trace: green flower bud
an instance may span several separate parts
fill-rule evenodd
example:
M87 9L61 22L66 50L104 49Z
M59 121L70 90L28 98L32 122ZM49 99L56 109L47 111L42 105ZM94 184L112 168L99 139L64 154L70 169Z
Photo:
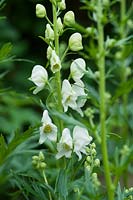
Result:
M40 4L37 4L36 7L36 16L39 18L44 18L46 15L46 10L44 6Z
M89 156L87 156L86 161L90 163L91 163L91 157Z
M94 73L95 79L99 79L100 77L100 73L101 72L97 71Z
M100 160L99 159L95 159L94 164L97 168L98 167L100 166Z
M39 159L40 161L44 161L45 159L44 155L40 150L39 155Z
M65 0L62 0L62 1L58 3L58 8L61 10L65 10L66 8Z
M63 32L63 26L60 16L57 20L57 27L59 35L61 35Z
M94 143L92 143L91 146L92 148L96 148L96 144Z
M69 39L69 47L71 51L78 51L83 49L82 42L82 37L80 33L75 33L71 35Z
M40 167L41 169L45 169L46 167L46 163L42 162L41 164L40 162Z
M45 38L48 40L54 40L54 32L49 23L48 25L47 23L45 33Z
M75 24L75 16L73 11L68 11L64 16L64 25L69 26L73 26L71 25Z
M51 57L53 48L52 50L51 46L48 46L47 51L47 59L49 60Z

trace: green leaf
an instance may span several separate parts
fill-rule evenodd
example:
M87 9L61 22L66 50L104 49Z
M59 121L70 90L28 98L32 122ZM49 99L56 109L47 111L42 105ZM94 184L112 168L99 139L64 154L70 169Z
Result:
M67 183L67 174L65 169L61 169L58 176L56 181L55 192L59 194L60 197L62 197L66 198L68 196Z
M13 47L11 43L10 42L5 44L1 47L0 52L0 61L3 60L8 57L10 52L11 52L12 48Z
M113 103L116 99L124 94L126 94L130 93L130 92L133 88L133 79L131 79L121 84L120 85L116 90L114 96L112 98L111 102Z

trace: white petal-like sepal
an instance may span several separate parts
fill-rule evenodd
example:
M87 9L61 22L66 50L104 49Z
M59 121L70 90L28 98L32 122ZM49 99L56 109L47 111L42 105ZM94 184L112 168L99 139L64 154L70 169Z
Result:
M31 81L37 86L35 90L34 89L33 94L36 94L43 89L48 79L48 74L45 68L40 65L35 65L32 71L31 77L28 79Z
M57 143L57 148L58 154L57 152L56 158L58 159L64 156L67 158L70 158L71 157L72 149L72 145L73 147L72 142L72 138L70 134L70 130L67 128L65 128L62 133L61 139L60 140L58 144Z
M80 126L75 126L73 132L73 137L74 149L73 151L78 155L79 159L79 161L82 157L81 153L87 154L86 153L86 146L92 141L92 137L90 136L89 135L89 134L86 128L78 127Z
M77 59L75 59L72 63L70 67L70 69L71 75L73 79L75 82L83 77L83 76L85 72L86 64L84 60L85 59L79 58Z

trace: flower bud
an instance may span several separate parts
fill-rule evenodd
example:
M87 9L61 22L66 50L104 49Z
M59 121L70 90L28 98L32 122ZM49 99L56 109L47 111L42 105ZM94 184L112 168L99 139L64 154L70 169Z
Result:
M50 61L51 67L51 71L54 73L60 70L61 68L61 64L59 56L58 57L55 51L56 50L52 50L52 53Z
M52 50L51 46L48 46L47 51L47 59L49 60L51 57L53 48Z
M64 25L69 26L73 26L71 25L75 24L75 16L73 11L68 11L64 16Z
M99 159L95 159L94 164L97 168L98 167L100 166L100 160Z
M71 51L78 51L83 49L82 42L82 38L81 34L76 32L77 33L72 34L69 39L69 47Z
M59 35L61 35L63 32L63 26L60 16L57 20L57 27Z
M39 159L40 161L44 161L45 160L44 155L41 150L39 153Z
M60 0L62 1L58 3L58 8L61 10L65 10L66 8L65 0Z
M44 18L46 15L46 10L44 6L40 4L37 4L36 7L36 16L39 18Z
M48 25L47 23L45 33L45 38L48 40L54 40L54 32L49 23Z

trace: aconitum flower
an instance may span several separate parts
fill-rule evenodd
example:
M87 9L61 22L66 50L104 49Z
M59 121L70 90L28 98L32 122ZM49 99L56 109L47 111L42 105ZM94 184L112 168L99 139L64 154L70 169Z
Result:
M63 20L64 24L64 25L69 26L73 26L71 25L75 24L75 16L73 11L68 11L64 16L64 22Z
M50 25L51 24L47 24L46 26L45 35L45 39L49 41L53 41L54 39L54 32Z
M67 112L68 108L69 107L70 107L75 110L76 110L77 106L76 102L77 98L77 96L74 90L73 90L71 85L68 80L65 79L62 84L62 92L61 90L62 96L62 103L64 108L64 112Z
M61 68L61 62L59 57L56 53L55 50L52 50L52 52L50 60L51 67L51 71L54 73L60 70Z
M40 128L40 136L39 143L41 144L43 143L48 139L52 141L56 142L57 138L57 128L55 124L53 124L51 118L50 118L47 110L44 110L43 115L41 122L42 122L42 126Z
M72 51L78 51L83 49L82 42L82 38L81 34L76 32L77 33L72 34L69 39L69 49Z
M46 15L46 11L45 7L41 4L37 4L36 7L36 16L39 18L44 18Z
M72 143L72 138L70 134L70 130L67 128L65 128L62 133L61 139L60 140L58 144L57 143L57 148L58 154L57 152L56 158L58 159L64 156L67 158L70 158L71 156L73 144Z
M79 158L80 161L82 157L82 154L80 153L86 154L86 146L92 141L92 137L91 136L90 137L86 128L78 127L80 126L75 126L73 132L73 138L74 148L73 152L75 152Z
M40 65L35 65L32 71L31 77L28 79L33 82L35 82L33 83L37 86L36 88L33 92L33 94L37 94L39 91L43 90L43 89L47 82L48 78L48 74L45 68Z
M71 64L70 69L71 75L73 79L75 82L82 78L85 72L86 64L84 60L85 59L79 58L77 59L75 59Z

